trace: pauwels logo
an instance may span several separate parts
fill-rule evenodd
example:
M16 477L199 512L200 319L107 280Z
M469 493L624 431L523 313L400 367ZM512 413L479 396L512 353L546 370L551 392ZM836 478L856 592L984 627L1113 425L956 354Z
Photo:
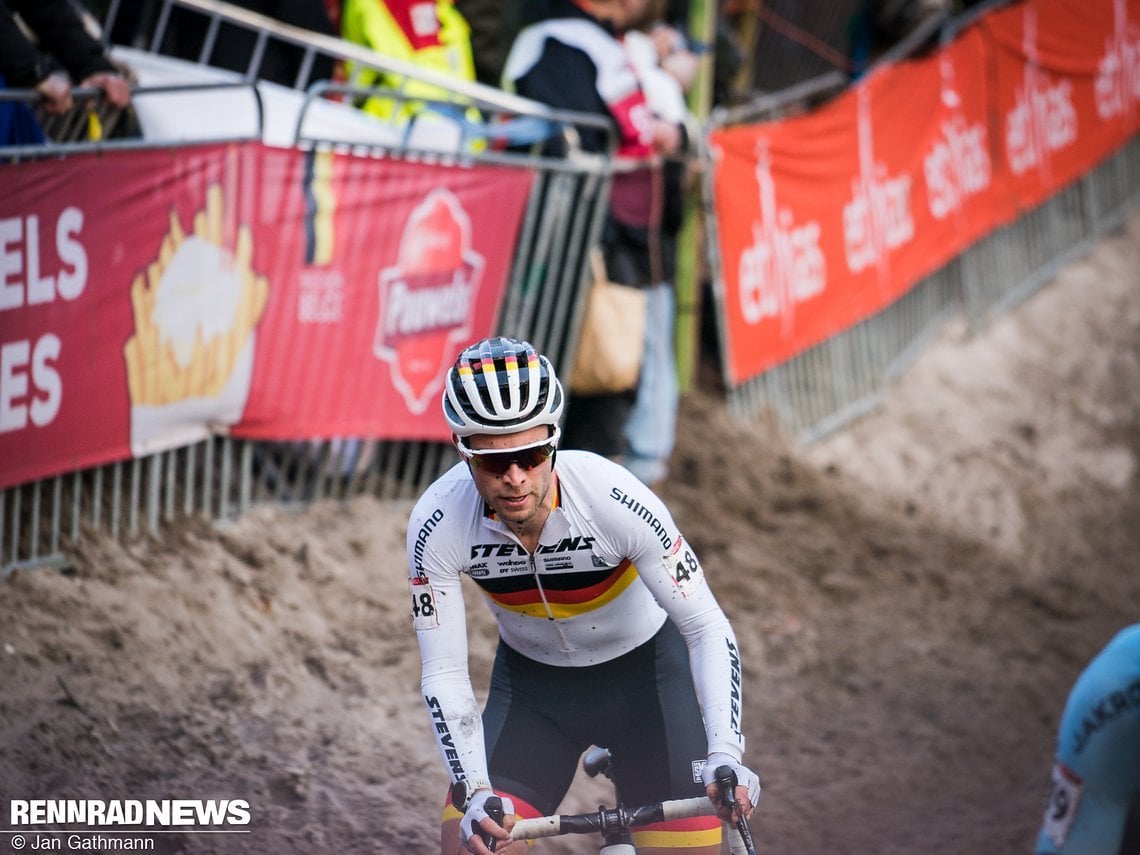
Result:
M791 210L778 206L767 141L762 138L757 144L756 176L759 193L759 219L752 223L753 243L742 251L739 264L739 297L741 314L747 323L754 325L769 317L780 316L782 332L789 334L794 320L796 304L821 294L826 285L826 260L819 243L821 228L817 220L811 220L801 225L795 224Z
M1098 72L1095 84L1095 98L1098 116L1105 121L1124 115L1132 124L1137 103L1140 99L1140 29L1128 19L1128 0L1114 0L1114 30L1110 37L1106 39L1105 52L1098 64Z
M1037 49L1037 22L1036 11L1032 4L1027 4L1024 11L1023 49L1027 58L1023 85L1016 88L1016 104L1005 117L1005 138L1007 158L1011 171L1020 176L1035 167L1048 177L1050 154L1075 142L1078 131L1078 117L1073 101L1073 85L1069 79L1054 80L1040 68Z
M389 363L393 383L413 414L423 413L442 385L444 374L457 347L470 339L476 297L484 267L484 258L472 249L470 218L454 194L443 188L432 190L412 212L401 237L396 264L379 272L380 310L373 350L378 359Z

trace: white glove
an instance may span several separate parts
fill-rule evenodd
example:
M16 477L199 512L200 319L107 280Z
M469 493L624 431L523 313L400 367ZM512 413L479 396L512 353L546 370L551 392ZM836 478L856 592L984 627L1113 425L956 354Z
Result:
M497 794L488 789L480 789L471 796L460 824L461 841L465 848L469 848L468 841L480 830L479 823L488 816L486 809L486 801ZM513 801L508 797L501 797L503 812L504 816L514 813Z
M760 780L756 774L725 753L714 753L709 756L702 772L702 780L706 787L714 783L716 778L715 772L718 767L724 765L729 766L736 775L738 786L747 787L749 802L753 808L757 805L761 790Z

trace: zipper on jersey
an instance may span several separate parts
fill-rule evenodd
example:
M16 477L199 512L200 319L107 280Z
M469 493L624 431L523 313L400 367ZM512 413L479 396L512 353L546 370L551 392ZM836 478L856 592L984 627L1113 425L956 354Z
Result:
M538 570L534 554L528 552L528 556L531 572L534 578L535 585L546 611L549 620L554 621L555 619L545 593Z
M535 558L534 553L528 553L530 565L536 588L542 601L547 614L548 620L555 623L562 646L562 652L568 655L572 653L573 650L564 633L561 625L557 622L547 599L542 583Z

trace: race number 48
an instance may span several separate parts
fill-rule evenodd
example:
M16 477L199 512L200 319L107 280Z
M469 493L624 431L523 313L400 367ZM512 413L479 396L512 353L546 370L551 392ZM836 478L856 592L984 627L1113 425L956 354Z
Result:
M679 593L684 597L691 596L699 587L703 580L703 571L695 555L680 536L673 549L663 557L663 561Z
M410 578L411 600L411 610L413 626L415 630L431 629L439 626L437 609L433 589L428 579L424 576L416 576Z

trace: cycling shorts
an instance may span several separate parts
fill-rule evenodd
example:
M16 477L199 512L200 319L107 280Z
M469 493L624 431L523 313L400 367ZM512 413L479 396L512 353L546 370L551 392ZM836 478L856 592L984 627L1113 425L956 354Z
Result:
M630 806L704 795L701 773L706 757L706 735L692 679L687 648L674 624L668 620L650 641L613 660L586 667L551 666L529 659L500 641L491 677L488 699L483 717L490 777L496 789L518 796L544 814L554 813L566 795L583 752L592 745L608 748L613 756L611 773L620 802Z

